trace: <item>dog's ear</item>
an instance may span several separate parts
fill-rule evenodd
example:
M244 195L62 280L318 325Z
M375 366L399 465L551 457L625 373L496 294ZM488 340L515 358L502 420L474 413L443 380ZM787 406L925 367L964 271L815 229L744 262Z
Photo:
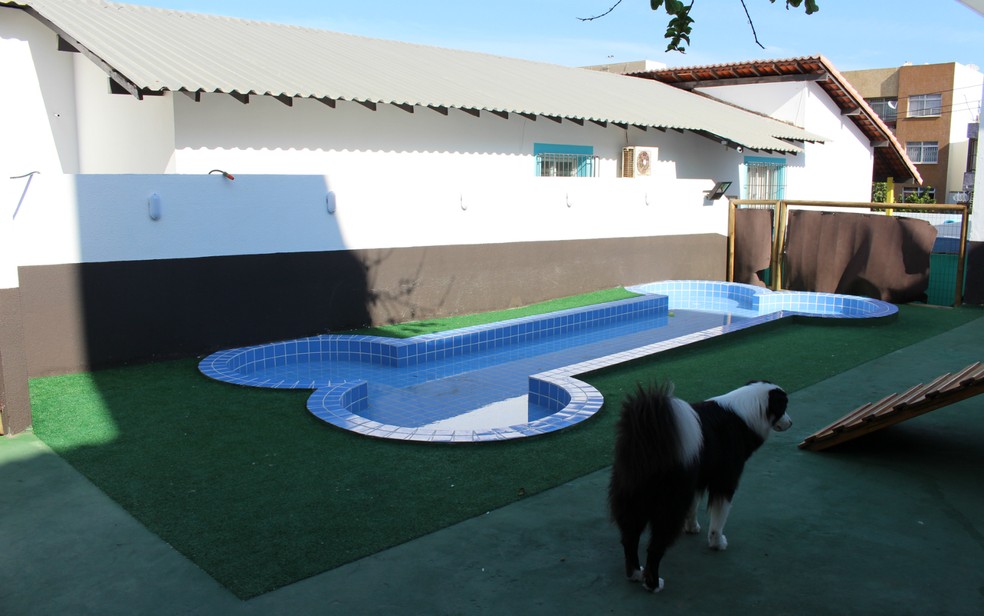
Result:
M788 397L785 391L778 387L769 390L769 395L767 412L769 416L777 419L785 413L788 405Z

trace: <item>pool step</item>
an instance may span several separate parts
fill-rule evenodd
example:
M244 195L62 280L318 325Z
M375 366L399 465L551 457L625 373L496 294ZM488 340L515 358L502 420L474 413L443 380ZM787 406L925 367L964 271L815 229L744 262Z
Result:
M927 384L919 384L901 393L894 393L874 403L866 403L833 423L807 437L798 445L802 449L820 451L886 427L980 394L984 393L984 364L976 362L955 373L943 374Z

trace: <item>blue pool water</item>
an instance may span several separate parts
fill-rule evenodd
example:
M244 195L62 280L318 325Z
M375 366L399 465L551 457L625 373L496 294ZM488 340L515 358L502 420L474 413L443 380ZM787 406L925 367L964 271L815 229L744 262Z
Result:
M603 400L593 387L573 377L584 373L787 316L802 315L836 318L888 317L898 310L890 304L865 298L827 294L778 292L732 283L696 281L670 281L632 287L641 297L605 304L404 339L392 339L367 336L326 335L228 350L212 354L200 363L200 370L211 378L247 386L315 390L307 402L310 413L333 425L369 436L431 442L474 442L512 439L551 432L577 424L597 412Z

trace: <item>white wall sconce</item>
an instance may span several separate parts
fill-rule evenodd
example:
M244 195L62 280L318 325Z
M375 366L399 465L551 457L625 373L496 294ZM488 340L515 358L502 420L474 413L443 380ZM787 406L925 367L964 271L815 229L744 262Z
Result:
M154 193L149 196L147 203L148 207L148 215L152 221L158 221L161 217L161 199L160 194Z
M565 196L566 202L566 207L571 208L573 204L569 194L568 192Z
M459 201L460 207L462 211L466 211L468 207L465 201L464 202L463 194L459 196Z
M332 191L328 191L326 194L325 199L327 211L330 214L335 214L337 205L336 200L336 194Z

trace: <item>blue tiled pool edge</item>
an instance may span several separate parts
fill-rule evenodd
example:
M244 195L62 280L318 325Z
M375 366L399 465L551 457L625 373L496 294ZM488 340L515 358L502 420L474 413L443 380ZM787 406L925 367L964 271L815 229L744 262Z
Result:
M309 411L319 419L341 428L368 436L414 441L439 442L485 442L527 437L561 430L590 418L600 409L604 399L596 389L575 376L786 317L799 316L846 319L891 317L898 312L895 305L867 298L822 293L780 292L742 284L713 281L665 281L627 287L641 296L615 302L403 339L395 339L366 336L325 335L220 351L201 360L199 370L209 378L245 386L315 390L306 403ZM250 366L273 367L297 363L338 359L397 368L422 364L438 359L474 353L537 337L562 333L602 322L634 318L643 313L666 312L676 309L709 310L756 315L749 319L529 376L529 402L549 408L553 413L536 421L480 431L424 429L378 423L359 414L368 406L368 388L366 380L338 382L262 379L249 377Z

